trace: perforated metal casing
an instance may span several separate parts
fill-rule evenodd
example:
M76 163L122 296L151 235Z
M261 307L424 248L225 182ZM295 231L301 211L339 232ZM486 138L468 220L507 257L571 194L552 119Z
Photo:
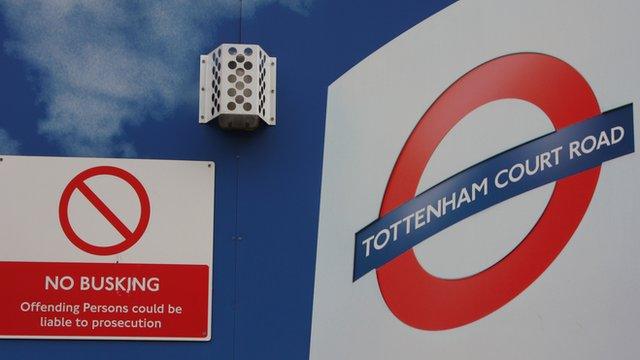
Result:
M257 128L262 120L269 125L276 125L276 58L268 56L259 45L233 44L222 44L210 53L200 57L200 106L199 123L207 123L214 119L218 120L219 125L224 128L243 129L251 130Z

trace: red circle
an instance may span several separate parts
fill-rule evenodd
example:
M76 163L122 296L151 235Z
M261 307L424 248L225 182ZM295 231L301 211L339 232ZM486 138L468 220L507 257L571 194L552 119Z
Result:
M61 226L65 234L75 246L84 251L91 254L104 256L117 254L125 251L137 243L145 232L149 222L150 216L150 203L148 195L142 183L132 174L120 168L111 166L99 166L85 170L72 179L65 188L62 194L59 205L59 218ZM121 179L128 183L134 190L139 198L141 209L140 219L134 231L123 234L124 240L117 244L109 246L99 246L93 245L80 238L73 229L69 221L68 208L70 199L73 192L81 187L85 186L85 181L91 178L100 175L110 175Z
M587 209L597 184L600 166L557 181L549 202L538 222L516 248L503 259L484 271L463 279L440 279L422 269L412 249L377 269L378 284L385 302L397 318L413 327L426 330L442 330L458 327L480 319L503 306L523 291L540 276L559 254L574 233ZM433 153L446 134L464 117L479 106L501 99L518 99L530 102L544 111L556 130L601 113L596 97L585 79L567 63L551 56L534 53L520 53L500 57L478 66L453 83L433 104L421 118L402 149L388 182L380 212L381 217L415 196L420 179Z

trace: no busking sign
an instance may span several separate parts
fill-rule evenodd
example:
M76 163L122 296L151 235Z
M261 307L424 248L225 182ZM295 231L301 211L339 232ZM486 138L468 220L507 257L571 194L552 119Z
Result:
M4 232L0 242L0 280L5 290L0 300L0 337L178 340L207 340L211 338L211 273L212 263L214 166L209 162L26 157L7 156L0 164L0 225Z

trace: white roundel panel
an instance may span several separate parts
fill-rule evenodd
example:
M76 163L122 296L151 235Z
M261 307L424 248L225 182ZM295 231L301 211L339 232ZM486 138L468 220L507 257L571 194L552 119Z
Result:
M428 276L412 276L423 270L441 279L465 279L490 267L512 251L537 222L555 188L553 183L537 188L475 214L430 237L413 248L421 270L411 259L401 263L393 277L380 276L386 271L373 270L354 281L355 245L356 233L378 219L388 182L404 145L423 114L455 81L481 64L506 55L526 52L547 54L573 67L592 89L602 112L632 103L634 107L634 139L640 138L637 110L640 103L640 47L638 43L640 3L630 0L601 1L593 0L487 1L459 1L419 24L382 47L339 78L329 87L328 96L310 359L531 359L634 359L640 357L640 345L635 338L640 329L640 316L636 300L640 295L640 244L638 240L640 204L640 159L635 152L604 162L589 206L557 257L525 288L487 315L453 328L424 330L404 320L418 314L456 317L456 313L429 313L428 305L414 301L418 295L434 304L454 307L462 302L459 296L442 297L420 284ZM418 193L493 155L553 131L548 117L538 108L521 100L503 100L484 105L466 116L439 144L420 180ZM553 229L568 229L564 216L548 219ZM550 244L563 240L546 233L541 238ZM472 293L466 293L466 305L479 299ZM492 294L501 297L505 289L497 285ZM462 282L454 280L436 283L443 287ZM512 82L519 85L527 81L526 76ZM517 270L524 274L533 267L524 266ZM513 279L506 275L498 280L508 283ZM380 283L390 279L385 290ZM396 299L387 296L395 290ZM587 185L576 183L576 190ZM486 91L480 86L473 91Z

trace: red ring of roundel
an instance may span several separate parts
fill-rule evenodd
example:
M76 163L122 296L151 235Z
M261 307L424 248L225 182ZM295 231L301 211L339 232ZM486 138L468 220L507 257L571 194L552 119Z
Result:
M398 319L415 328L427 330L443 330L462 326L482 318L503 306L523 291L544 272L564 248L581 221L588 207L597 184L600 166L557 181L548 204L538 222L516 248L502 260L482 272L463 279L440 279L422 269L412 249L376 270L379 288L388 307ZM543 110L557 130L601 113L598 102L588 83L574 68L558 58L538 53L518 53L497 58L480 65L464 75L449 87L424 114L406 142L397 160L387 185L380 212L381 217L415 196L420 178L428 166L431 155L448 132L464 117L479 106L501 99L519 99L529 102Z

